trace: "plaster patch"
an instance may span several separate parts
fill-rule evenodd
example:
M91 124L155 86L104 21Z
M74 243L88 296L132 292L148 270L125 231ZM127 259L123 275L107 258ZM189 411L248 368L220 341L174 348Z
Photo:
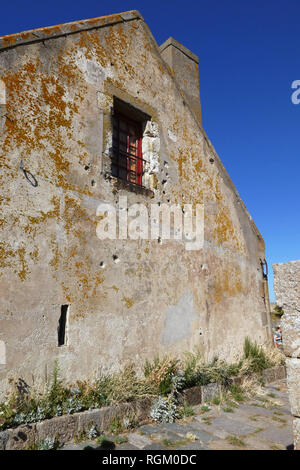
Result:
M0 340L0 363L1 365L5 365L6 363L6 346L4 341Z
M169 307L168 308L165 313L165 319L164 328L161 336L161 340L164 345L168 345L173 344L185 338L190 338L192 334L193 330L193 325L194 321L198 320L198 316L194 309L194 303L193 294L190 292L183 294L180 298L177 304Z
M174 142L177 142L177 138L176 134L169 129L168 130L168 135L170 139Z
M5 84L1 79L0 82L0 105L5 105L6 103L6 89Z
M84 77L87 82L91 84L96 84L102 82L106 79L108 74L107 70L98 63L92 60L87 59L81 51L77 51L75 59L75 62L80 71L84 74Z

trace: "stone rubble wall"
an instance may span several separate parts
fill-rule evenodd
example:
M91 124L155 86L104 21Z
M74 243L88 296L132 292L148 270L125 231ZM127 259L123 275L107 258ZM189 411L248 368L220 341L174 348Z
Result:
M283 308L284 312L281 323L282 331L284 352L286 356L287 376L287 382L291 407L291 412L293 416L294 440L294 446L295 450L300 450L300 260L287 263L282 263L273 265L274 273L274 287L276 295L276 303Z

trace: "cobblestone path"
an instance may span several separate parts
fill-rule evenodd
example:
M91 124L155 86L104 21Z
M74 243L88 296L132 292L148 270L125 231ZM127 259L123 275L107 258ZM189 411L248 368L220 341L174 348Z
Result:
M281 380L264 387L264 394L258 395L253 399L242 402L237 406L219 405L200 405L193 407L194 415L185 418L174 423L160 424L153 423L140 426L133 431L116 436L106 435L101 444L96 441L87 441L79 443L71 443L64 446L63 450L100 450L104 449L127 450L229 450L237 449L242 450L276 450L293 449L292 419L285 380Z

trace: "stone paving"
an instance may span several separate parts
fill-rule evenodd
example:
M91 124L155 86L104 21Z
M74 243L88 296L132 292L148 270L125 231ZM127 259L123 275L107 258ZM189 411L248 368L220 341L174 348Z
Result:
M100 445L97 441L87 441L79 443L71 443L64 446L62 450L101 450L105 449L126 450L248 450L293 450L292 419L285 380L281 380L264 387L263 394L246 401L231 405L211 405L206 406L200 405L193 407L194 415L185 418L174 423L158 424L154 423L141 425L133 431L117 436L107 435Z

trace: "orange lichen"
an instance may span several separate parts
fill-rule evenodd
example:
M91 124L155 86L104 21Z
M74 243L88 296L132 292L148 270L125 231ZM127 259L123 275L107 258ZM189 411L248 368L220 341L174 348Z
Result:
M49 172L52 168L52 179L66 189L75 189L70 187L65 176L69 172L70 160L70 149L74 138L72 130L73 117L79 112L79 107L84 95L83 84L80 80L80 72L66 53L64 56L58 56L53 59L46 70L39 58L31 59L24 64L20 70L14 70L7 72L3 79L6 86L7 102L6 125L2 149L7 154L18 146L20 156L25 159L32 153L47 153L54 165L48 169L46 174L46 167L41 167L45 177L50 177ZM76 89L76 93L71 92L71 99L69 91Z
M232 218L229 211L228 207L221 207L219 210L217 215L215 219L215 228L213 232L213 236L217 243L220 244L224 242L229 242L239 249L239 242L234 225L233 226Z
M134 304L134 302L132 298L130 298L123 296L121 300L121 301L125 303L125 304L128 309L132 307Z
M242 276L241 270L239 266L234 266L230 268L220 268L214 272L213 276L214 280L213 288L215 300L219 303L223 300L225 296L232 297L236 296L243 291Z
M25 249L26 248L22 247L18 249L17 248L16 252L19 257L19 261L21 265L21 270L18 271L16 270L13 271L18 274L18 275L22 282L23 281L25 280L27 275L29 272L28 266L25 259Z

